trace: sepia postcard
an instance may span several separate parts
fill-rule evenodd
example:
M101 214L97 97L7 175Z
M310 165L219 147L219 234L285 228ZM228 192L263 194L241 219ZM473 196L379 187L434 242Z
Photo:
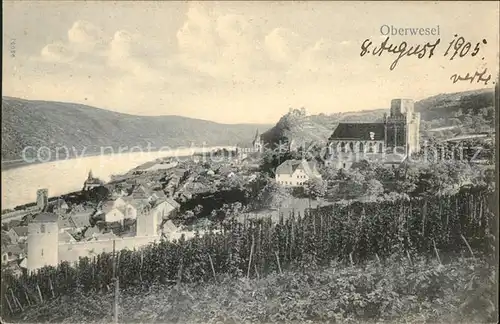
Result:
M498 323L498 166L499 52L500 6L498 1L448 1L444 2L378 1L3 1L1 196L1 322L10 323Z

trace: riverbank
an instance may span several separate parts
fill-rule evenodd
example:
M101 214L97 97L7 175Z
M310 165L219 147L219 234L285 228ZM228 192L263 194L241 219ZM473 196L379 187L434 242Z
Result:
M20 168L28 166L67 160L73 160L92 157L101 156L111 157L116 155L131 154L167 153L174 152L181 150L195 150L190 154L186 154L180 155L177 157L183 157L194 154L203 152L203 150L208 150L208 151L220 149L233 149L237 146L216 146L214 147L198 147L188 148L184 147L180 148L175 148L169 151L161 150L150 150L143 152L130 152L108 153L103 154L100 152L87 153L85 154L72 156L58 155L48 160L34 159L31 161L21 159L6 161L1 162L2 171L7 171L13 169Z
M2 209L14 209L15 207L33 203L36 199L36 189L48 188L50 197L54 197L80 190L91 169L95 176L107 182L111 179L111 175L123 174L144 163L165 157L186 157L197 153L208 152L224 148L231 149L235 146L221 146L219 147L205 147L179 148L168 151L142 152L101 155L92 155L84 157L60 160L42 163L27 163L6 169L2 169Z

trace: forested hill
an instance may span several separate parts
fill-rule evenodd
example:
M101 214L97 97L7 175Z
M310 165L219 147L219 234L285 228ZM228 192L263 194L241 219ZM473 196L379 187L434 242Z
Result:
M159 148L165 146L173 147L195 145L201 146L205 141L207 146L234 145L241 143L251 143L257 129L263 131L273 125L241 124L221 124L214 122L177 116L134 116L78 104L46 101L35 101L6 97L2 97L2 161L20 159L23 148L28 146L39 147L45 146L52 148L63 146L76 148L80 151L86 146L86 153L99 152L99 147L104 146L120 147L127 146L137 146L146 147L150 142L152 147Z
M493 130L495 121L494 88L471 91L437 95L415 102L415 110L421 113L421 132L425 133L429 130L441 127L456 126L456 133L464 133ZM304 109L294 109L282 117L275 126L261 136L266 143L277 143L281 140L285 142L292 139L299 143L325 143L338 124L342 122L372 122L381 121L384 114L388 112L390 108L353 112L312 115L308 116Z

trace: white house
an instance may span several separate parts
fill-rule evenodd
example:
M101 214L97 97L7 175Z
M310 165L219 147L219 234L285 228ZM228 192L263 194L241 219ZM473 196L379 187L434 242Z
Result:
M128 204L124 206L122 210L123 210L124 216L127 219L136 219L137 217L137 208L132 204Z
M154 206L151 210L151 214L157 217L159 225L165 219L166 219L175 211L179 209L180 205L174 200L170 198L166 198L156 202Z
M290 187L302 186L309 180L315 178L321 178L321 176L317 169L315 162L303 160L287 160L277 167L275 179L277 183L283 186Z
M103 209L105 216L105 222L110 222L108 223L115 222L123 222L125 216L122 211L121 211L117 208L113 208L107 209Z
M125 207L128 203L121 197L118 197L118 198L114 200L114 207L119 208Z
M135 205L135 201L131 198L127 199L129 197L121 197L116 199L107 201L102 204L101 208L104 215L104 220L107 222L123 222L124 219L137 219L137 207L133 205Z
M10 229L7 234L11 239L12 243L22 243L27 240L28 232L28 226L15 226Z

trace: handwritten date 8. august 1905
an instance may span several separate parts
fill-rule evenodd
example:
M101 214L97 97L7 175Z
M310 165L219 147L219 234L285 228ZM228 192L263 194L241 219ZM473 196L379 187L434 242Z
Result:
M390 43L390 37L386 37L384 41L377 46L373 46L373 42L369 39L367 39L362 43L360 55L362 57L370 53L374 56L380 56L384 53L395 54L397 56L390 66L390 70L394 70L401 59L406 56L415 56L419 59L422 59L426 57L430 59L435 53L436 49L441 42L440 38L433 42L428 42L424 44L414 45L409 45L405 40L398 44ZM451 61L456 58L462 58L466 56L475 57L480 51L481 47L487 44L487 41L484 39L474 45L458 35L454 35L454 39L450 41L444 54L444 56L448 56ZM454 82L465 80L469 81L474 78L469 77L468 73L466 77L461 77L455 74L451 77ZM480 73L476 73L477 78L477 82L485 82L486 84L489 78L484 76L486 72Z

